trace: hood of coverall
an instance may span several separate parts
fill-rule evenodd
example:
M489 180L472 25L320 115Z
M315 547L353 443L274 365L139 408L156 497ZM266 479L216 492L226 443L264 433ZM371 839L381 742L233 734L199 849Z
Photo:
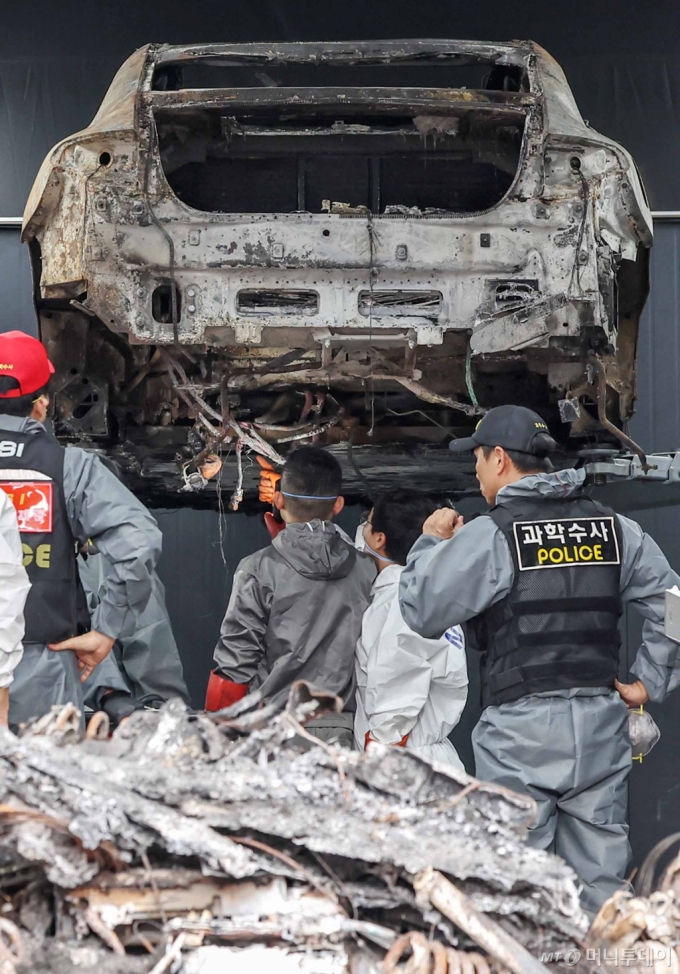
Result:
M304 680L341 697L345 702L345 710L354 710L354 657L364 612L369 605L371 588L376 573L372 559L357 552L333 523L316 520L307 524L288 524L271 545L246 557L237 567L232 595L215 652L215 662L228 678L249 683L251 690L259 688L267 701L287 693L295 681Z
M338 579L346 577L352 570L356 562L357 555L355 550L343 537L339 530L332 522L316 519L309 522L288 524L273 542L274 547L290 566L301 576L311 579Z
M567 497L580 490L584 485L586 474L585 469L567 469L548 473L530 474L513 483L502 487L497 496L496 503L501 504L509 500L529 496L534 497L538 496L548 499L558 499Z

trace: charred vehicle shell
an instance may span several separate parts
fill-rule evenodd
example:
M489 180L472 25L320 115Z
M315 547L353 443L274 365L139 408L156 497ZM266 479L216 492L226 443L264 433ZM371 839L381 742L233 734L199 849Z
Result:
M151 46L137 50L118 72L92 125L53 148L40 170L26 207L23 234L31 249L40 332L56 364L55 415L59 435L95 446L120 459L136 489L157 494L177 491L197 454L210 447L239 462L242 444L279 459L292 444L311 440L344 452L349 442L364 463L430 486L435 469L441 487L464 490L470 479L445 448L448 440L473 428L485 408L510 401L538 409L568 451L597 440L612 443L634 409L636 336L647 291L651 217L634 163L624 148L592 130L581 117L562 71L546 52L530 41L504 44L420 40L353 43Z

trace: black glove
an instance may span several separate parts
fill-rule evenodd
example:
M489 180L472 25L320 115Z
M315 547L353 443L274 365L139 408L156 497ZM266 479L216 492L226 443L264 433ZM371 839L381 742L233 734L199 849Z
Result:
M113 727L117 726L123 720L128 717L137 710L143 709L143 705L130 693L123 691L114 691L104 696L101 702L101 708L108 716Z

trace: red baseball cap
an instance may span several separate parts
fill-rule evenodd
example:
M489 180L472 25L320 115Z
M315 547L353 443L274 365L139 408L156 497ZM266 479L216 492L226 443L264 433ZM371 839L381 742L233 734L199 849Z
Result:
M21 331L15 330L0 334L0 376L10 376L18 382L19 387L6 392L0 392L0 398L18 398L35 392L46 386L55 369L48 357L44 345L37 339Z

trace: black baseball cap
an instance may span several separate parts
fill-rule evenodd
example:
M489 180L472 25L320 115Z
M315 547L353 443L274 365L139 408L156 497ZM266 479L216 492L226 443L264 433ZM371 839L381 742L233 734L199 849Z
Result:
M535 449L534 445L535 439L539 433L549 434L548 426L537 413L523 406L503 405L490 409L478 424L472 436L453 440L449 444L449 448L453 453L471 451L480 446L494 447L499 446L506 450L538 455L545 455L545 444L541 444L540 448Z

